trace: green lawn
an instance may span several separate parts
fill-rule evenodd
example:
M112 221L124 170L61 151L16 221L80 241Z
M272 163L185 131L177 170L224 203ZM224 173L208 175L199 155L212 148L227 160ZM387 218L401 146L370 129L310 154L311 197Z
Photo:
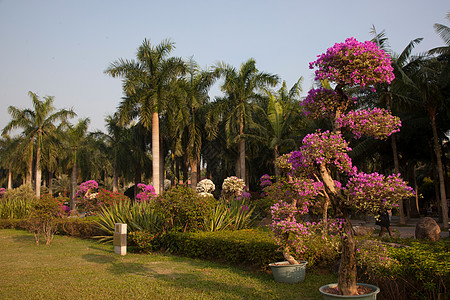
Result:
M320 275L307 270L306 280L298 284L284 284L274 282L271 274L248 271L205 261L158 254L128 254L123 257L114 254L111 245L102 245L92 241L56 235L51 245L35 245L33 236L25 231L13 230L0 230L0 299L323 299L318 290L321 285L336 281L336 276L330 274Z

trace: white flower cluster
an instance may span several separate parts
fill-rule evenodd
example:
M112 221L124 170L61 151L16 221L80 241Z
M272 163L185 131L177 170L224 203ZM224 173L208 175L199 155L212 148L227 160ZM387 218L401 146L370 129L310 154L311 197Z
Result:
M222 186L222 192L228 194L233 194L237 196L242 194L242 192L245 186L244 180L239 178L235 176L230 176L225 179Z
M198 183L196 188L197 194L198 192L200 196L212 196L212 194L211 194L215 189L215 184L209 179L204 179L199 182Z

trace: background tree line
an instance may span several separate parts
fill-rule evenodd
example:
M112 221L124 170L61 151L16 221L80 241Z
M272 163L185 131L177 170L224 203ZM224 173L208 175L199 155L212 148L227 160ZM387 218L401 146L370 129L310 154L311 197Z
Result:
M318 128L327 129L330 125L310 120L302 113L302 77L290 88L278 75L258 70L255 59L249 59L237 67L222 62L202 70L192 58L171 57L175 44L167 39L156 45L145 39L137 50L136 57L132 59L118 58L105 70L105 74L121 79L124 95L115 113L105 118L106 132L88 132L89 118L70 122L77 114L71 109L56 109L53 96L41 98L31 91L32 108L22 109L12 106L7 109L12 118L3 130L0 144L1 184L9 189L24 184L33 184L37 195L45 193L62 193L70 196L74 207L74 194L78 184L87 180L94 179L110 190L124 192L128 187L131 196L136 195L138 182L152 182L157 193L161 193L168 179L172 184L189 181L194 188L201 177L211 178L218 187L227 176L234 175L244 179L249 191L258 191L260 175L279 173L274 164L275 158L296 149L306 133ZM450 29L444 25L435 23L435 28L445 45L417 55L411 54L414 48L422 39L414 39L399 53L390 49L386 33L372 29L373 40L391 56L396 78L390 85L377 86L374 90L350 90L348 94L364 99L362 106L386 108L402 119L402 130L391 137L389 143L370 138L352 141L352 160L366 172L399 173L416 189L416 198L401 203L400 212L401 221L417 215L420 208L433 205L442 219L440 210L447 202L449 145L448 134L450 128L449 83ZM208 90L219 81L222 95L210 99ZM315 82L317 86L327 86L328 82ZM7 135L18 129L20 133L13 136Z

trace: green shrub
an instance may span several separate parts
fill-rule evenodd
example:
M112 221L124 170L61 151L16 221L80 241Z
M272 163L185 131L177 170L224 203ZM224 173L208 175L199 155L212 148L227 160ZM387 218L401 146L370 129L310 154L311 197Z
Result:
M137 231L128 233L128 245L131 249L135 248L139 252L152 252L157 251L161 249L161 235L158 233L153 233L146 231Z
M30 213L31 209L31 205L36 198L33 190L30 185L23 185L19 187L11 190L7 190L4 195L0 200L0 219L23 219L28 217Z
M47 194L42 196L38 199L32 203L31 212L29 218L30 225L29 230L34 234L35 238L36 244L39 244L39 238L42 234L47 245L50 244L56 231L56 220L60 218L64 215L62 208L62 203L59 202L58 199L49 194Z
M173 232L162 235L162 246L168 251L179 255L224 262L234 264L241 264L266 269L270 263L283 260L281 253L277 251L277 246L269 236L267 231L252 229L244 229L246 230L230 231L204 232L191 232L187 233Z
M446 239L438 242L412 241L410 247L403 247L399 248L387 247L389 258L394 262L387 267L381 264L375 271L361 273L362 278L379 286L381 290L381 296L385 298L400 299L448 299L449 294L448 290L450 286L450 240Z
M204 226L203 221L210 213L216 202L216 200L212 197L199 196L195 191L188 187L181 185L173 187L156 198L154 202L155 207L161 214L163 218L165 231L175 230L184 232L194 230L200 230Z
M95 217L87 217L85 218L63 218L56 221L57 234L66 235L82 238L90 238L101 235L102 231L98 228Z
M0 229L15 229L28 230L29 228L29 220L27 219L0 219Z

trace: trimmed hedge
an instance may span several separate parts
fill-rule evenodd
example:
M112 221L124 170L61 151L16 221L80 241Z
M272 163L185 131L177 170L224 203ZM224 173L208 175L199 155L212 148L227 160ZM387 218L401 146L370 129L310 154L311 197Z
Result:
M104 234L97 226L95 222L95 218L64 218L56 220L56 225L57 229L56 234L63 235L67 235L82 238L90 238ZM30 221L27 219L0 219L0 229L15 229L28 230L30 227Z
M174 232L167 233L161 237L161 245L168 251L175 254L194 258L198 258L250 266L260 268L267 269L269 264L277 261L284 260L282 254L278 251L278 247L270 237L268 232L256 229L243 229L245 230L233 231L205 232L186 233Z

